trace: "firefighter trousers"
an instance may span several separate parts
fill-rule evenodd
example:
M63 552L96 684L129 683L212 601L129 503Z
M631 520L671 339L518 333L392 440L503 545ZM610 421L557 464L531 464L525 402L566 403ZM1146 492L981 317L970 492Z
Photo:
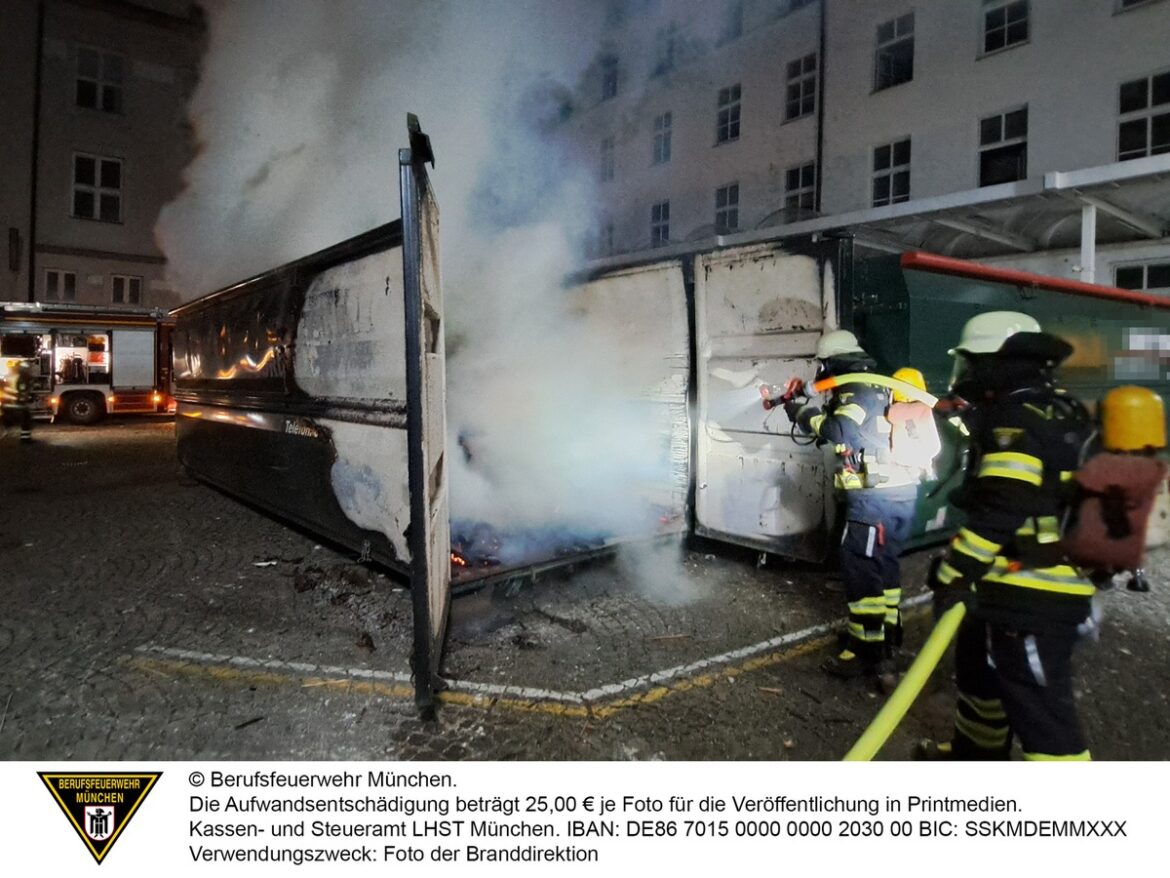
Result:
M840 550L840 565L847 598L849 619L847 628L849 649L866 658L880 658L889 632L893 638L900 629L901 576L900 556L912 526L916 503L916 488L908 487L853 490L845 492L845 523Z
M968 616L959 630L955 655L958 696L952 752L956 759L1008 759L1014 735L1019 737L1026 760L1088 760L1089 754L1075 709L1072 679L1072 655L1077 635L1076 630L1030 631Z

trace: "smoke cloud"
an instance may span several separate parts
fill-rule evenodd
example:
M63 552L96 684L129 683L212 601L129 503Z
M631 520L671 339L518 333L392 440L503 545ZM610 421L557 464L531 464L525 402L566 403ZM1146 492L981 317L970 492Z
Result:
M157 230L175 287L186 300L291 260L398 217L397 150L404 142L406 113L416 112L436 151L432 180L441 207L443 271L447 305L448 407L453 516L503 527L567 526L628 535L652 533L657 520L643 489L670 480L669 435L664 438L660 412L642 399L653 378L653 363L632 364L602 327L583 319L564 289L564 277L581 263L583 239L595 225L594 167L577 165L554 146L556 126L571 109L576 86L595 57L605 11L595 0L296 0L203 0L210 22L208 50L190 110L202 147L186 174L187 189L162 213Z

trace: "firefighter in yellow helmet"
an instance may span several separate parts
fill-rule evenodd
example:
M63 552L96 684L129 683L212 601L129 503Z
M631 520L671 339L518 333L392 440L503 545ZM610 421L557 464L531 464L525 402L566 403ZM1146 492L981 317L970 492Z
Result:
M902 638L899 605L901 596L900 555L911 528L917 496L917 477L889 459L890 436L885 414L891 400L887 388L861 381L836 387L823 409L793 400L783 406L795 427L832 446L836 455L835 489L843 496L845 525L839 552L840 565L846 592L849 619L841 652L822 666L828 674L848 678L875 674L884 686L892 686L894 671L889 654ZM815 351L820 365L817 378L878 371L875 362L862 348L852 332L837 329L822 336Z
M956 674L959 693L951 742L922 741L916 753L920 758L1008 759L1016 735L1027 759L1086 760L1090 755L1076 715L1072 681L1072 656L1079 629L1089 619L1094 586L1066 556L1060 542L1059 522L1072 501L1071 478L1092 428L1085 408L1055 385L1054 371L1073 352L1069 343L1042 331L1036 319L1018 312L997 311L976 315L964 325L959 343L950 352L955 360L951 391L971 404L965 415L973 451L963 484L949 499L966 514L965 522L931 570L936 614L963 600L969 609L956 641Z
M32 442L32 422L33 384L32 365L28 360L21 359L10 365L9 372L0 384L0 406L3 410L3 424L17 423L20 429L20 438L22 442Z

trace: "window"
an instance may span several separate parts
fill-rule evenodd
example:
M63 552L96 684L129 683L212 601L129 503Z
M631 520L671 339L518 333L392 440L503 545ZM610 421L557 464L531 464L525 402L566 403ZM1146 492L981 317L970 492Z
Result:
M49 301L76 301L76 273L52 269L47 269L45 277L44 300Z
M1027 42L1029 37L1029 0L1015 0L1011 3L1000 0L985 0L983 49L983 53L990 53Z
M654 118L654 133L653 164L659 164L668 163L671 159L671 148L672 114L668 112Z
M73 165L72 213L74 217L112 222L121 222L122 162L117 159L75 153Z
M1164 290L1170 293L1170 262L1136 265L1118 266L1115 270L1115 285L1120 288L1132 290Z
M815 108L817 73L817 53L812 53L787 64L787 82L785 120L791 120L812 114Z
M1155 2L1157 0L1118 0L1118 11L1125 11L1129 9Z
M718 94L717 137L717 143L723 143L737 140L740 135L741 99L741 88L740 83L720 90Z
M672 23L667 27L659 29L656 35L657 60L653 73L656 77L670 72L675 68L678 39L678 29L676 24Z
M669 226L670 204L668 200L651 205L651 245L656 247L665 245L669 243Z
M78 47L77 58L76 101L78 106L114 113L121 113L123 104L122 98L125 61L122 56L85 47Z
M875 92L890 87L913 80L914 32L914 15L912 12L895 19L890 20L877 27L877 46L875 56Z
M1138 158L1170 152L1170 71L1123 83L1120 87L1119 107L1118 160L1124 160Z
M615 56L607 55L601 59L601 71L602 75L601 86L601 101L616 97L618 90L618 61Z
M614 223L610 220L603 220L598 233L597 250L599 256L607 256L614 254Z
M738 183L733 183L717 189L715 195L715 225L717 235L737 230L738 224L739 189Z
M744 19L744 0L732 0L726 8L721 42L730 42L738 39L743 35Z
M614 179L615 173L615 141L613 137L607 137L602 140L600 154L600 177L601 181L609 181Z
M1027 107L980 119L980 187L1025 179L1027 175Z
M911 142L909 138L878 147L874 149L873 162L872 205L876 207L909 201L910 195L910 176Z
M816 162L809 162L804 164L787 169L785 180L785 207L799 211L811 211L815 209Z
M142 277L113 275L112 280L112 302L122 304L141 304Z

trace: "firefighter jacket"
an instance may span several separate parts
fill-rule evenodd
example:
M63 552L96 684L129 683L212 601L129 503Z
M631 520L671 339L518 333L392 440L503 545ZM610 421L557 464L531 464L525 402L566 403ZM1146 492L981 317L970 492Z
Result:
M6 408L25 408L32 402L32 381L29 368L24 364L10 372L6 378L0 379L0 405Z
M890 392L886 388L863 383L841 385L833 391L823 410L815 406L805 404L796 415L795 422L798 428L817 437L819 441L831 445L836 455L834 484L837 489L847 491L872 488L896 490L899 495L915 496L918 477L917 471L895 464L890 453L890 423L885 416L890 403ZM866 358L837 364L836 373L873 371L873 361Z
M1092 431L1090 421L1082 406L1062 392L1043 384L1003 393L973 409L967 419L973 448L963 484L949 500L966 514L965 523L951 541L937 573L936 587L975 590L977 611L985 620L1037 630L1052 629L1080 623L1089 615L1094 586L1067 557L1061 546L1061 521L1073 499L1073 480L1083 445Z

